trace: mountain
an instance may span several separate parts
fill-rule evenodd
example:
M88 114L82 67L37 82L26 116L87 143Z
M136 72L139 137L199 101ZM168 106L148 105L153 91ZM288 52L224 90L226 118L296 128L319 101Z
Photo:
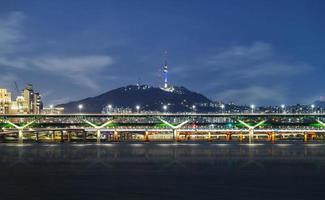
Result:
M316 107L325 108L325 101L321 100L318 100L314 102L314 104Z
M107 92L95 97L91 97L77 101L71 102L65 104L57 105L57 107L64 107L66 113L74 113L79 112L78 107L79 103L83 105L82 112L93 113L101 113L103 109L108 105L112 105L113 109L122 108L127 108L135 111L135 105L141 105L141 110L150 111L162 111L163 105L168 105L168 112L183 112L191 110L193 105L195 105L198 111L212 111L216 109L210 106L213 102L206 97L198 93L190 91L184 87L174 87L174 91L166 91L156 87L150 87L146 85L137 86L133 85L130 85L125 87L121 87Z

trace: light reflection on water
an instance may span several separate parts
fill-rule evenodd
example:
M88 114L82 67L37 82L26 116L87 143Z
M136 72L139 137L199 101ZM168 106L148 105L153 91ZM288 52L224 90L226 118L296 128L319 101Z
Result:
M226 146L230 145L225 143L221 143L219 144L215 144L213 145L220 146Z
M95 144L84 144L74 143L69 145L72 145L70 146L79 147L84 147L93 145Z
M131 199L216 199L216 194L219 199L272 199L276 193L277 199L315 199L322 196L325 177L325 144L267 144L243 145L235 143L112 143L90 144L25 144L21 145L13 144L0 144L0 186L4 199L17 198L23 197L24 191L28 190L31 197L38 200L42 197L68 199L73 195L77 199ZM307 191L316 195L310 196L302 191ZM228 192L232 188L236 188L236 192ZM245 194L245 198L238 195Z
M43 159L49 162L63 161L68 163L71 162L91 162L99 159L112 161L111 158L114 157L114 162L137 162L138 159L145 158L149 162L164 162L169 159L177 159L186 162L198 161L201 162L218 162L239 161L237 160L245 161L245 159L255 160L262 162L265 160L279 160L292 161L300 159L308 161L317 160L325 160L325 145L321 144L230 144L198 143L163 143L159 144L153 143L140 143L94 144L90 143L88 144L0 144L0 151L1 154L0 161L5 166L7 163L14 162L17 158L18 153L20 160L28 162L38 162Z
M17 143L0 143L0 147L4 146L13 147L24 147L31 146L34 144L30 144L26 143L28 144L24 143L21 144Z
M115 146L115 144L105 143L98 143L100 144L95 144L93 145L106 147L111 147Z
M280 147L288 147L292 144L273 144Z
M316 147L325 146L325 144L305 144L305 146L310 147Z
M255 143L249 144L243 143L245 144L240 144L240 145L252 147L256 146L260 146L265 145L260 143Z
M142 144L130 144L130 146L137 147L142 147L144 145Z

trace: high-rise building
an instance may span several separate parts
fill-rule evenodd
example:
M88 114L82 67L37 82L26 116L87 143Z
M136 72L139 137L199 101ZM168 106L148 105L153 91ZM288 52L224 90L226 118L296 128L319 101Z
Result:
M15 101L12 101L11 91L10 93L7 89L1 88L0 89L0 114L40 114L43 107L42 101L41 100L41 96L38 92L34 92L33 87L30 83L22 92L22 96L17 96Z
M0 114L9 114L11 109L11 94L7 89L1 88L0 89Z
M28 105L23 96L17 96L16 101L12 101L11 109L10 113L13 114L27 114L28 112Z
M34 92L32 84L28 84L24 90L23 91L23 95L24 99L27 103L27 107L28 113L33 114L40 114L43 106L41 99L41 95L37 92Z

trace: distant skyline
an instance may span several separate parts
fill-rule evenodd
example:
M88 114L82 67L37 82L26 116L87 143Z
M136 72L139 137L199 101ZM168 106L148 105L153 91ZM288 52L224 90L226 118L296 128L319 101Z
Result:
M270 1L252 0L248 1L232 0L215 1L211 0L200 1L196 0L170 0L158 1L154 0L126 1L113 0L103 1L63 1L35 0L31 1L1 0L0 5L0 86L15 92L14 82L17 81L21 90L27 83L32 83L37 91L41 93L46 104L57 104L92 96L123 86L137 83L140 78L143 84L158 86L163 83L162 70L164 62L164 51L168 50L169 80L172 85L184 86L191 90L201 93L213 100L230 101L240 104L273 105L302 103L309 104L325 95L325 62L324 58L325 46L325 36L324 18L325 2L321 0L298 0Z

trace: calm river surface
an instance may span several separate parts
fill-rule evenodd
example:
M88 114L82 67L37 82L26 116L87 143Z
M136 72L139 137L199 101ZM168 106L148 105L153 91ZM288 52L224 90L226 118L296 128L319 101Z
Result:
M196 143L111 143L98 145L94 144L0 144L0 199L59 199L66 200L81 199L149 199L239 199L325 199L325 144L263 144L251 146L240 144Z

